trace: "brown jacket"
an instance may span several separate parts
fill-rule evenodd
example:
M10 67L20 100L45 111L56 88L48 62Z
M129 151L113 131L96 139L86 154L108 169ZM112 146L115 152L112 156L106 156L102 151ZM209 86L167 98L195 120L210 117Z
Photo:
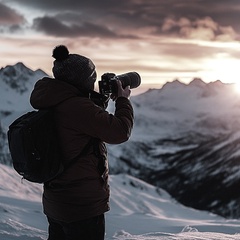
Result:
M40 109L53 107L55 112L55 119L60 141L63 158L66 163L75 158L77 158L59 177L44 186L43 201L44 213L49 217L66 222L70 222L88 218L99 215L109 210L109 196L107 154L106 148L104 142L111 144L118 144L127 141L130 136L133 125L133 110L130 102L127 98L119 97L116 102L116 107L114 115L109 113L99 106L95 104L93 100L79 92L77 88L65 82L49 78L43 78L37 82L31 95L30 100L32 106L37 109ZM87 153L81 156L80 153L92 138L98 139L89 149ZM98 153L96 155L96 147Z

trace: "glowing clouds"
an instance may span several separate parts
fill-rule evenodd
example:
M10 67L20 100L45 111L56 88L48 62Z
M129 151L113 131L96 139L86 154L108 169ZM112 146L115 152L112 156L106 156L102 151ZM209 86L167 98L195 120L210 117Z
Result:
M221 26L210 17L205 17L200 19L192 20L189 19L184 17L178 19L170 17L165 19L162 26L162 32L170 34L174 34L183 38L190 39L194 39L212 41L216 40L217 41L230 41L237 40L239 36L238 35L231 26Z

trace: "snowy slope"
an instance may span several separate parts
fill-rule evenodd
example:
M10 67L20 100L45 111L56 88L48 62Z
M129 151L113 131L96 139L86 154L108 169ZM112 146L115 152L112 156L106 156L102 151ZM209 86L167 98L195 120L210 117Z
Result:
M178 81L165 84L162 89L153 89L143 94L131 98L135 112L135 124L131 140L119 146L109 146L110 173L127 173L168 191L172 196L185 205L214 212L226 217L240 217L240 195L239 191L240 179L240 172L239 168L240 154L239 148L240 144L240 95L234 89L234 84L224 84L219 81L207 84L199 79L195 79L190 84L186 85Z
M218 216L184 207L176 202L163 190L150 185L133 177L121 173L120 175L110 176L111 198L110 204L111 210L106 215L106 239L109 240L117 239L121 240L134 239L152 239L161 240L166 239L185 240L189 239L218 240L240 239L239 231L240 221L234 220L228 221ZM46 239L47 235L47 223L45 217L42 212L41 199L42 186L38 184L33 184L26 181L21 182L21 177L11 168L5 165L0 165L0 174L2 181L0 181L0 240L29 240Z

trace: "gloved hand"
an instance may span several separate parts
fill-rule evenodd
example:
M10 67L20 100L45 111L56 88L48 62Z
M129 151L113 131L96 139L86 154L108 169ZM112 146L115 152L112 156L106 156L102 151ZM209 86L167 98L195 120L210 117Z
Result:
M131 92L130 87L131 86L126 86L123 90L122 85L122 84L120 80L117 80L117 89L118 89L117 93L112 93L111 96L110 96L113 101L116 101L118 97L124 97L129 99L130 97Z

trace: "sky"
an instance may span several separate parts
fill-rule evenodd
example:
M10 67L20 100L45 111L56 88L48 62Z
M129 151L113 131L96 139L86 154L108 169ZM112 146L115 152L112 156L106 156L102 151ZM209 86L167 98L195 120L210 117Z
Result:
M104 72L113 72L119 74L135 71L141 75L142 81L142 86L161 87L164 83L178 79L186 84L194 78L200 78L206 82L210 82L218 80L228 83L240 82L240 26L239 22L240 0L234 0L155 0L76 0L0 0L0 46L1 62L0 67L22 62L33 70L40 68L50 75L53 62L52 51L55 46L63 44L67 46L70 53L76 53L89 57L95 63L99 80Z

